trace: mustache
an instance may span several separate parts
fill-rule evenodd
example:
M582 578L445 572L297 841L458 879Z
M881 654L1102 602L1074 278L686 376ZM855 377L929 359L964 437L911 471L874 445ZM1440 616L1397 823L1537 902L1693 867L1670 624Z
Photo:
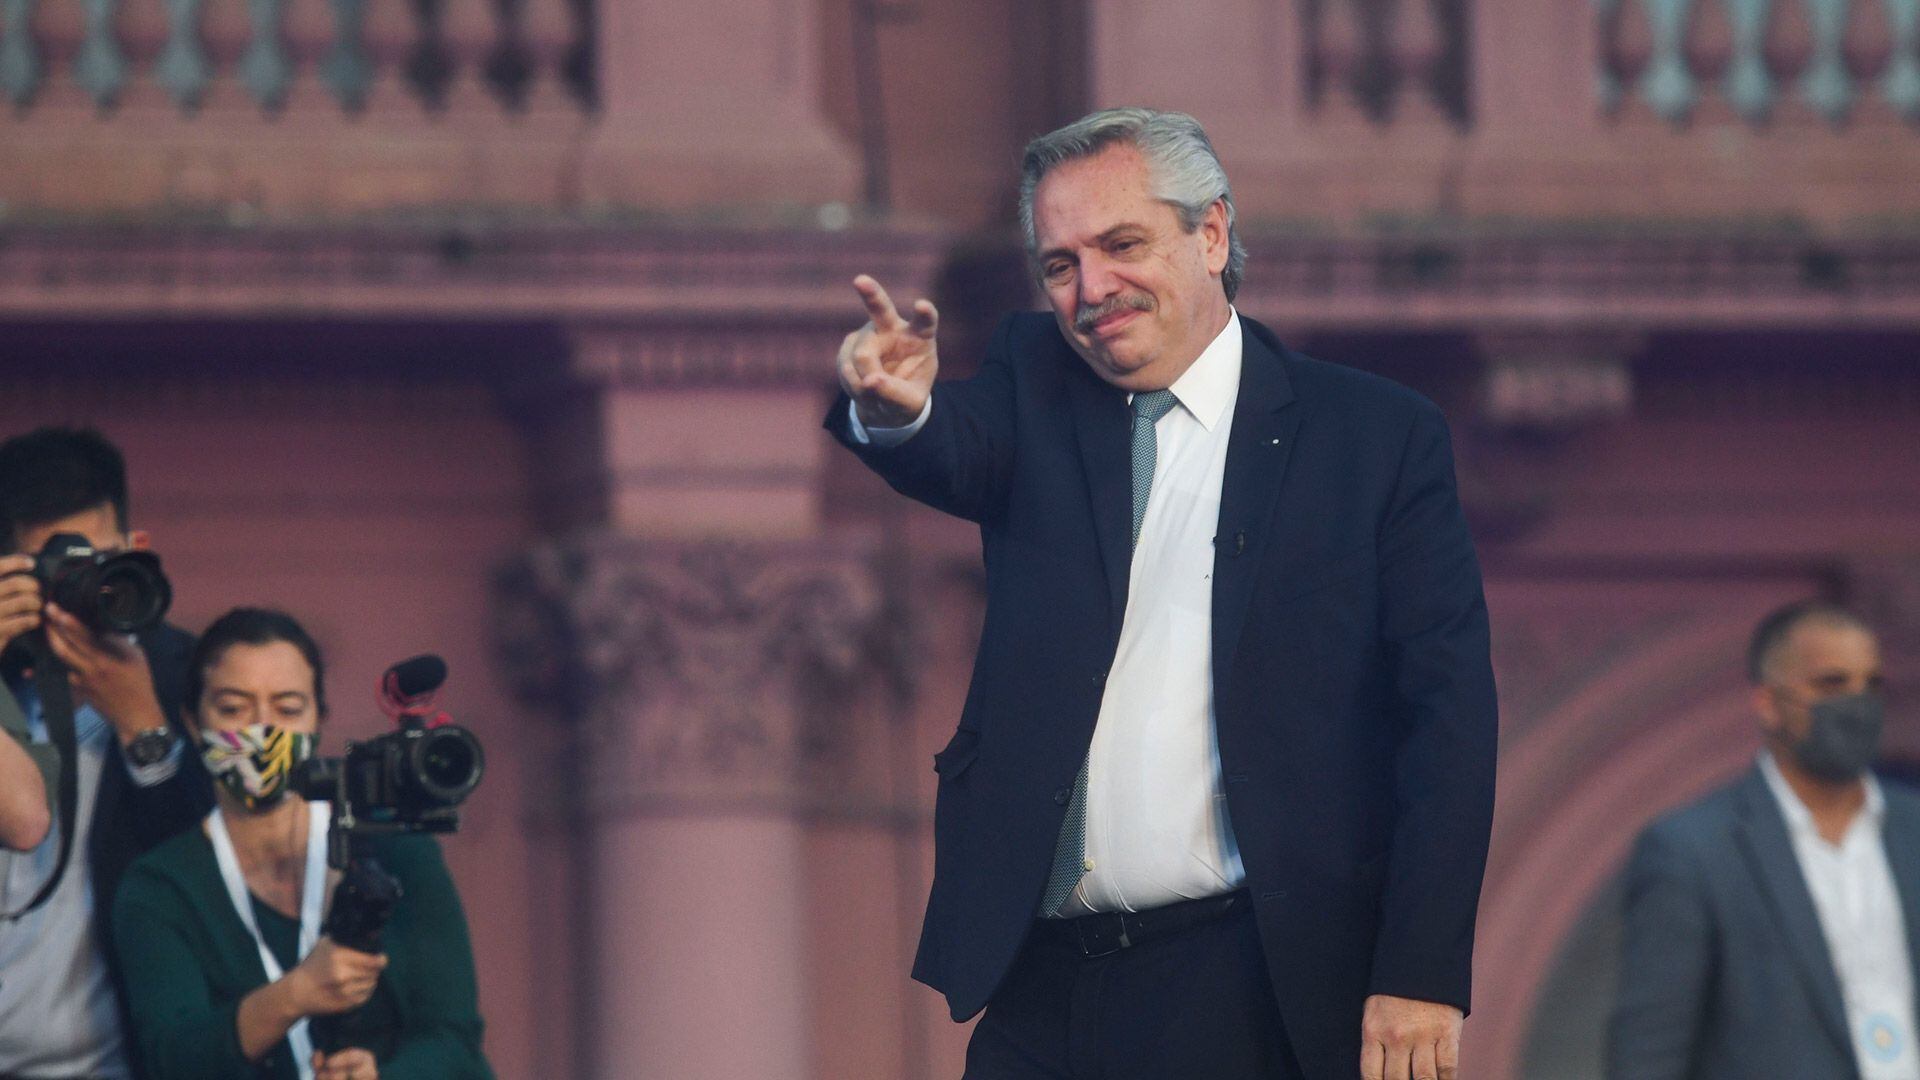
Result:
M1075 329L1083 333L1090 332L1099 321L1124 311L1133 310L1148 312L1154 311L1154 300L1145 294L1133 293L1117 295L1094 308L1084 308L1077 312L1074 319Z

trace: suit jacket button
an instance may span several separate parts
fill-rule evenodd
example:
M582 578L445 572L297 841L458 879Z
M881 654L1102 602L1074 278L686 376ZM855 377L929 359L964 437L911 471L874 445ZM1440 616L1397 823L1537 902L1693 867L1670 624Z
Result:
M1070 803L1072 795L1072 788L1060 788L1053 793L1053 801L1060 806L1065 806Z

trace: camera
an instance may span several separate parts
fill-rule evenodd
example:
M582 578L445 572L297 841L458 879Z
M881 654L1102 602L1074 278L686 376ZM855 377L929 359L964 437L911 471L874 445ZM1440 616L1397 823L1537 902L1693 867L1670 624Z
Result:
M429 717L432 699L445 679L446 665L436 656L420 656L392 666L380 682L381 706L397 721L397 730L360 742L350 742L341 757L309 759L296 769L291 779L293 789L307 799L332 801L337 824L347 833L419 832L446 833L458 828L458 806L478 787L486 764L479 740L467 729L453 725L444 713Z
M156 555L143 551L101 552L84 537L71 532L52 535L35 558L34 575L41 583L44 596L97 633L135 633L157 625L169 609L173 593Z
M411 725L363 742L351 743L343 757L309 759L294 774L293 785L306 799L342 802L353 819L367 826L392 825L392 831L451 832L458 824L457 806L477 787L484 769L484 755L478 740L464 728L448 726L429 729L421 725Z

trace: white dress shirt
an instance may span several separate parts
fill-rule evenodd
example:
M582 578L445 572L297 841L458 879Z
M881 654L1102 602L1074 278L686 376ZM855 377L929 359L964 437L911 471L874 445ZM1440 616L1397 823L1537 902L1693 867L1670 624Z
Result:
M1069 916L1096 911L1138 911L1231 891L1244 883L1244 871L1226 810L1213 708L1211 623L1214 545L1229 437L1242 367L1243 336L1236 311L1225 327L1171 388L1179 404L1156 422L1156 470L1130 572L1127 606L1090 749L1085 842L1087 872L1059 914ZM919 431L932 411L932 396L917 419L902 428L866 428L850 405L853 438L879 446L898 445Z
M1151 491L1131 565L1126 611L1090 749L1086 825L1087 872L1060 913L1068 916L1093 911L1137 911L1231 891L1241 885L1245 876L1226 810L1213 708L1211 652L1214 545L1234 405L1241 380L1243 337L1237 313L1230 313L1228 324L1170 389L1179 403L1156 423L1156 463Z
M95 1076L121 1080L129 1076L117 1002L95 930L95 904L88 858L94 804L113 729L95 710L83 706L75 711L77 763L77 804L71 862L46 904L16 921L0 921L0 1075ZM31 851L0 851L0 900L10 912L26 903L50 875L58 853L60 824L57 815L43 842ZM37 741L46 739L36 704L29 711L30 728Z
M1771 754L1763 754L1759 766L1785 817L1799 867L1812 897L1844 1001L1846 1018L1862 1080L1920 1080L1920 1053L1915 1047L1913 973L1909 962L1908 928L1883 841L1885 798L1875 778L1866 776L1866 803L1836 846L1820 835L1811 813L1786 782Z

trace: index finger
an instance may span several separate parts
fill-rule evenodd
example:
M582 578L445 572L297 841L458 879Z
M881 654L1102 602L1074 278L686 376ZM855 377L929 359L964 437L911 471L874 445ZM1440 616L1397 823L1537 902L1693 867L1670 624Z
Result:
M18 553L0 556L0 575L23 573L33 568L35 561L34 556Z
M384 969L390 963L386 953L367 953L347 947L340 946L343 961L351 965L353 969L363 973L376 973Z
M898 328L903 322L888 294L878 281L869 275L862 274L853 278L853 285L861 297L868 313L876 328L889 330Z
M49 602L43 610L43 624L46 628L48 642L56 656L71 667L85 666L92 657L88 636L75 618Z

